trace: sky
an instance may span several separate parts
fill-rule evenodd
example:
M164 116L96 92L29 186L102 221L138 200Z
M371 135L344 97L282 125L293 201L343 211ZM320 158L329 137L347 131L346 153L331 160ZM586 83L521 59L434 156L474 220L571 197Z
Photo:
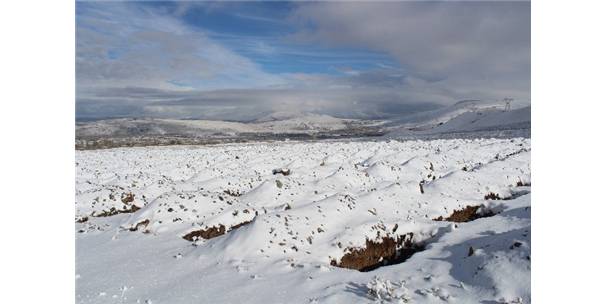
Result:
M530 2L192 2L76 2L76 120L125 117L144 117L249 121L272 112L316 113L348 118L391 118L452 104L460 100L475 99L492 101L513 98L518 105L530 105Z

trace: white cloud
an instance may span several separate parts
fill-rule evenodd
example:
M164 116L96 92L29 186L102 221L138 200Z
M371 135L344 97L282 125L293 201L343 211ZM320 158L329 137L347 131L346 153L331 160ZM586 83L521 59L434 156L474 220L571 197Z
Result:
M199 31L184 25L179 19L191 6L183 5L173 12L164 12L126 3L78 4L80 12L77 16L77 117L140 116L221 119L251 119L270 111L293 110L319 112L345 117L381 117L419 110L464 99L500 99L510 96L521 102L530 102L530 42L529 5L525 3L351 3L301 3L290 20L305 28L292 37L300 42L342 47L353 46L388 53L400 63L401 67L379 64L375 70L352 69L344 66L335 67L339 75L300 73L269 74L263 71L255 62L233 51ZM268 55L289 51L301 55L306 51L293 45L286 48L277 48L260 41L250 47L256 53Z
M81 13L77 15L77 80L79 98L85 98L88 90L101 87L144 87L175 90L182 89L196 89L239 88L281 83L281 79L277 76L266 73L255 63L235 53L209 38L201 32L192 30L170 15L123 3L80 4Z
M386 2L382 3L358 2L323 2L300 4L292 19L303 25L314 24L292 36L301 42L319 42L327 45L364 47L389 53L399 61L409 75L433 82L425 86L451 91L454 98L501 98L508 96L528 102L530 98L530 4L522 2Z

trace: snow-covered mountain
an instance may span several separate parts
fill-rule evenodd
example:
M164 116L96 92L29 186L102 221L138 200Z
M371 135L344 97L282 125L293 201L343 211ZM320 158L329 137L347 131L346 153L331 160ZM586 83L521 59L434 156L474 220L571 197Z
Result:
M305 113L298 115L284 115L281 113L276 113L257 120L254 124L262 129L272 132L297 131L337 130L348 128L348 124L359 122L359 120L346 119L338 118L327 115L309 113Z
M487 109L471 112L466 112L457 116L446 122L435 127L432 131L441 133L448 132L467 132L488 130L507 129L530 128L531 107L525 107L509 111L493 109Z
M140 118L127 118L102 120L77 124L76 131L77 137L113 137L174 135L185 136L206 136L214 134L235 135L241 133L308 133L343 130L352 126L373 125L379 122L337 118L327 115L308 113L288 113L280 112L271 114L251 122L238 122L203 120L184 120Z
M291 119L303 116L310 115L310 113L302 112L303 111L298 111L292 110L294 111L278 111L270 112L254 120L254 122L262 123L265 122L278 121Z
M426 126L436 125L440 123L443 123L464 113L481 111L486 110L504 110L505 106L502 102L494 101L496 102L491 102L476 100L462 100L450 106L447 106L433 110L420 112L407 115L397 119L392 119L392 125L397 125L407 127L415 127L419 128L428 125Z
M252 141L291 138L305 139L326 138L343 138L377 136L385 136L389 138L447 138L476 137L491 137L530 136L530 107L508 110L503 102L486 102L474 100L467 100L435 110L410 114L390 121L349 119L314 113L293 111L269 113L253 121L245 122L198 120L157 119L149 118L127 118L103 120L76 124L76 143L78 148L87 149L106 148L120 146L133 146L187 144L198 144L241 141Z
M531 108L530 106L509 110L503 102L486 102L474 100L468 100L456 103L456 104L435 110L408 115L392 121L386 125L389 129L389 136L431 135L453 133L487 131L510 130L525 129L529 130L531 125Z

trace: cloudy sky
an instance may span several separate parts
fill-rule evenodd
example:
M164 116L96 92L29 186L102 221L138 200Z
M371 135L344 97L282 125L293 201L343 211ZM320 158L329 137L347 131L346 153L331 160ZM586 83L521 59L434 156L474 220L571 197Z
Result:
M390 2L386 3L340 2L221 2L76 2L76 119L120 117L149 117L248 120L273 111L297 111L323 113L341 117L374 118L395 116L451 104L464 99L499 100L510 96L519 105L530 104L530 2Z

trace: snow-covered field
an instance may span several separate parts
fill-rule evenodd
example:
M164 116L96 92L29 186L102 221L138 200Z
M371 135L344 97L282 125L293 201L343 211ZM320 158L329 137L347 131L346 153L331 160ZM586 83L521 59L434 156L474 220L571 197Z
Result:
M366 303L378 301L400 303L530 303L531 228L530 221L530 139L461 139L424 141L292 142L114 149L76 152L76 303Z

